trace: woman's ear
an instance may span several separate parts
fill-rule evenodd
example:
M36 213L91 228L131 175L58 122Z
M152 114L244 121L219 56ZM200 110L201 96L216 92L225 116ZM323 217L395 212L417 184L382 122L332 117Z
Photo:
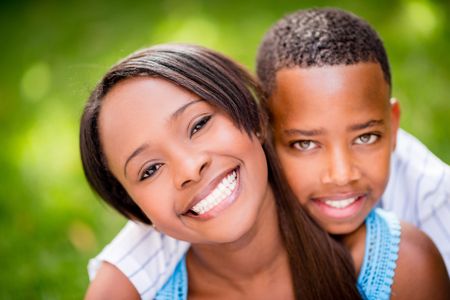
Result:
M267 114L263 113L261 113L260 116L260 124L258 129L255 133L256 136L261 144L264 144L267 139L268 136L267 135L269 123L268 122L268 118Z
M255 134L257 138L261 144L264 144L265 140L265 136L260 132L262 131L259 131L255 133Z

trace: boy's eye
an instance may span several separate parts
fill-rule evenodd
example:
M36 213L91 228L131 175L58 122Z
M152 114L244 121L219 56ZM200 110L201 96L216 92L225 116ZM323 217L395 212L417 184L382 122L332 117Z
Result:
M317 148L317 144L314 142L310 140L301 140L299 141L294 142L290 145L294 148L298 150L303 151L311 150Z
M142 181L148 178L153 176L161 167L163 165L160 163L156 163L158 164L153 164L146 168L143 172L140 178L141 182Z
M209 115L202 118L197 122L195 123L190 132L190 136L192 136L204 127L208 122L211 118L211 115Z
M368 133L370 134L364 134L356 138L355 143L356 144L372 144L378 140L380 136L373 133Z

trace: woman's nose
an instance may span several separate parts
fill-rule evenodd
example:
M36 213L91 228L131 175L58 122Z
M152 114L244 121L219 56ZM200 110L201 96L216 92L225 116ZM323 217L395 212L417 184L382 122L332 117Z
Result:
M182 151L178 150L174 157L175 157L173 164L174 175L174 183L177 189L182 189L190 185L191 183L200 181L205 171L210 164L210 157L207 152L195 148L193 149L185 149Z

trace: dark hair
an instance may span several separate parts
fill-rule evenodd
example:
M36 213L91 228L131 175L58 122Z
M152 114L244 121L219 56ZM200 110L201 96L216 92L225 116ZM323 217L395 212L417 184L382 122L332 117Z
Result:
M80 133L80 145L81 155L84 171L90 185L105 201L127 218L136 219L147 224L152 224L149 220L109 170L100 144L98 130L98 118L103 98L115 84L124 79L141 76L147 76L163 78L192 92L229 114L235 123L248 133L252 132L262 124L259 124L261 118L255 101L242 102L241 99L252 98L251 90L245 86L252 83L251 78L247 78L244 70L240 68L231 68L214 53L205 49L193 46L172 44L156 46L135 52L111 68L92 92L82 115ZM248 80L248 82L238 82L241 80Z
M87 103L81 120L80 137L80 147L83 166L86 177L92 188L108 203L125 216L150 224L150 220L146 216L134 202L109 170L101 149L98 130L98 117L104 97L113 86L124 79L141 76L148 76L162 78L196 94L203 99L226 112L239 127L248 133L264 131L266 118L257 104L256 100L261 94L255 81L246 71L231 60L218 53L198 46L182 45L162 45L139 51L128 57L109 70L93 91ZM309 218L291 192L280 170L280 166L271 143L264 143L263 147L267 158L269 179L276 201L280 230L289 258L295 294L298 299L359 299L354 271L351 258L343 247L332 239Z
M391 87L391 76L387 53L380 38L374 29L366 22L360 18L348 12L342 10L330 8L322 8L320 9L310 9L297 11L284 17L272 26L265 35L258 51L257 60L257 74L264 90L267 95L271 95L275 87L276 72L284 68L300 67L304 68L318 66L349 65L361 62L377 62L381 67L387 84Z

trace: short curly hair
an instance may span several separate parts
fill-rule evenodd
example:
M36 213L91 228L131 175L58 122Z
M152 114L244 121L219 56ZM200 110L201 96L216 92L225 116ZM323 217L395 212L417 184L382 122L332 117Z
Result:
M300 10L286 16L273 25L265 35L258 50L256 67L258 76L265 94L270 96L274 89L276 72L284 68L300 67L304 68L318 66L349 65L361 62L375 62L380 64L387 84L391 87L391 74L387 54L382 41L374 29L366 22L360 18L348 12L332 8L318 8L314 9Z

